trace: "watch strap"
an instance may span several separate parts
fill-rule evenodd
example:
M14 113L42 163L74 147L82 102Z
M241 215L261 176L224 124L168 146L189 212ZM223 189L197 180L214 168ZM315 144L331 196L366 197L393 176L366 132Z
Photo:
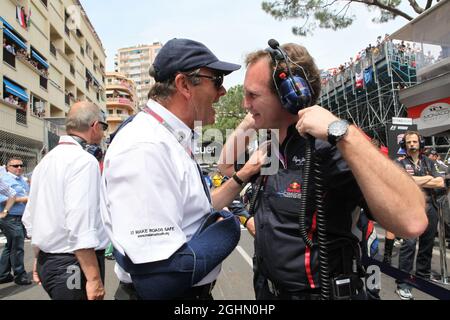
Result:
M232 177L234 181L242 187L245 187L246 183L241 179L238 176L236 172L235 172Z

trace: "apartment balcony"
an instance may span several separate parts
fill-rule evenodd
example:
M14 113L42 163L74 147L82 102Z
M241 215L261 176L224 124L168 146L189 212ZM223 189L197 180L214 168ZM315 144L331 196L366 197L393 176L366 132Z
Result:
M43 120L35 117L27 117L25 112L22 114L18 114L17 106L11 104L0 98L0 130L40 142L44 141L44 131ZM20 119L23 114L25 114L26 120L24 124L24 119Z
M130 99L124 98L107 98L107 106L123 106L130 110L134 111L135 109L135 105Z
M109 114L107 117L107 122L110 123L121 123L130 117L130 115L126 114Z
M124 93L124 92L131 96L135 94L135 92L134 88L125 82L123 83L115 82L111 84L108 83L106 86L107 94L116 91Z

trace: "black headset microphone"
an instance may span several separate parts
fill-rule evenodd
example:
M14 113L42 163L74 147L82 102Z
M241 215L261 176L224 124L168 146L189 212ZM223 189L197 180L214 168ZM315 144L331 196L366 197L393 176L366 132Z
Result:
M425 148L426 143L424 138L417 132L413 131L409 132L407 132L400 142L399 144L400 146L403 150L408 151L408 146L407 148L406 141L406 135L412 135L414 134L418 136L419 142L419 148L413 147L409 149L410 150L413 152L419 151L423 151Z
M331 288L326 231L326 219L323 202L324 196L324 186L321 169L320 159L314 160L313 156L315 149L315 138L309 135L306 140L305 161L302 185L303 195L301 199L299 213L299 232L305 244L309 247L313 247L314 243L308 236L306 225L306 210L308 206L307 200L310 189L311 166L314 164L315 182L315 201L317 212L318 246L319 250L320 270L321 296L322 300L329 300L331 297ZM290 58L280 45L278 41L272 39L268 41L269 47L265 50L271 55L274 65L273 80L282 105L289 113L296 115L303 109L310 107L313 101L312 97L314 92L304 68L293 61ZM250 211L253 215L258 194L262 187L263 180L260 178L250 204ZM290 64L295 68L295 72L291 69Z

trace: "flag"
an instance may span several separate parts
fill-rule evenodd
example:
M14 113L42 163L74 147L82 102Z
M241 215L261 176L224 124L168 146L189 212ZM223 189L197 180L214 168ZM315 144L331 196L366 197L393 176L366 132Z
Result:
M362 89L364 85L363 76L363 74L361 73L356 73L356 88L358 89Z
M31 7L28 12L28 14L26 18L26 23L28 28L30 27L31 23L31 18L30 20L31 16Z
M17 6L16 9L16 17L19 23L23 28L27 29L28 25L27 22L27 18L25 14L25 10L24 7L21 7Z
M373 72L372 67L370 67L364 70L364 82L366 85L366 86L372 82L373 78Z

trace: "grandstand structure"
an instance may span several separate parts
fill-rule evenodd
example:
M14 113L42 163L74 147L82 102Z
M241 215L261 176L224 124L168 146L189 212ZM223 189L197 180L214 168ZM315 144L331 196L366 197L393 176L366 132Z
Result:
M387 146L388 130L393 118L407 117L406 107L399 100L399 90L417 84L416 61L417 52L403 50L400 45L396 45L389 40L365 51L355 61L346 68L339 71L329 72L322 72L322 93L320 99L320 104L342 119L346 119L360 127L368 135L379 140Z

